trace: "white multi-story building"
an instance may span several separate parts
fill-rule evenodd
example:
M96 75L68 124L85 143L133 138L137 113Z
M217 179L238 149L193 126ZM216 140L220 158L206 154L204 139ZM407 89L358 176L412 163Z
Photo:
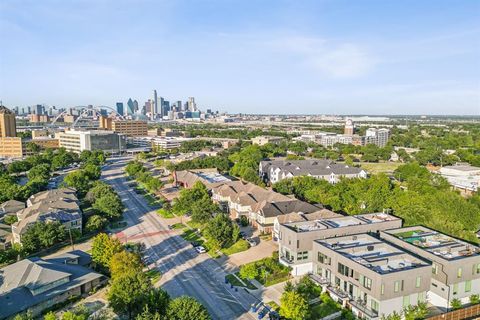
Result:
M126 139L124 135L116 133L112 131L98 130L71 130L63 132L57 133L56 137L59 141L59 146L71 151L79 153L85 150L102 150L106 152L114 153L121 152L126 149Z

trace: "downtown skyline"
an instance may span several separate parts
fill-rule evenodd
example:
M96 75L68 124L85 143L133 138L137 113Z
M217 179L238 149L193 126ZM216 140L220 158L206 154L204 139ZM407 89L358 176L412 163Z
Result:
M297 3L286 1L247 2L133 1L23 2L0 0L0 35L3 39L0 57L0 100L9 107L43 103L60 107L89 104L115 106L116 102L135 97L140 101L150 98L154 87L161 96L194 96L206 106L233 113L292 114L441 114L480 115L480 46L480 3L471 1L407 1L401 2L367 1L304 1Z

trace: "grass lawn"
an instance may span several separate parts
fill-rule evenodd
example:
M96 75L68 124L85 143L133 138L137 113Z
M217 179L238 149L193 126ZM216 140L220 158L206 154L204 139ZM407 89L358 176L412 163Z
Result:
M266 287L283 282L289 280L291 277L289 270L288 272L279 273L267 276L266 282L264 279L256 279L261 283Z
M173 224L171 227L174 229L182 229L186 228L186 225L185 225L181 223L175 223L177 224Z
M190 241L194 241L200 244L201 245L203 245L204 241L201 237L196 231L197 230L188 229L183 232L181 236L183 238L187 241L190 242Z
M174 218L175 216L171 211L163 209L163 208L157 210L157 214L164 218L170 219L168 218Z
M249 279L242 278L239 274L239 271L238 273L237 271L236 276L239 278L246 284L248 289L254 290L258 288L253 284L251 283Z
M248 250L249 249L249 245L247 241L242 239L240 239L234 244L228 248L225 248L221 250L225 255L230 255L244 251Z
M387 162L372 163L371 163L364 162L360 163L360 166L371 174L384 173L391 173L401 165L403 163Z
M251 262L245 265L249 265L253 264L258 271L257 275L255 277L256 280L266 287L289 280L291 277L290 273L291 269L283 265L278 262L278 252L274 252L272 257L267 257L257 261Z
M277 303L273 301L270 301L266 303L268 305L275 311L279 312L280 311L280 307Z
M150 280L151 278L152 283L156 283L162 277L161 272L155 269L152 269L145 272L145 273Z
M253 290L257 289L251 282L246 279L242 279L243 283L239 280L240 277L237 272L237 278L236 276L232 274L228 274L226 277L230 284L231 284L238 287L243 287L248 289Z
M325 317L336 312L341 311L341 305L337 303L328 296L328 294L322 294L321 297L321 302L315 304L310 306L310 318L311 320L318 319Z

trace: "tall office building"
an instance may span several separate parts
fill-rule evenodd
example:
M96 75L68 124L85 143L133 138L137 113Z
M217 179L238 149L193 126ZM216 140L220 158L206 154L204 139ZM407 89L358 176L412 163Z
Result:
M135 108L134 103L130 97L127 103L127 115L133 115L135 111Z
M346 135L352 136L354 133L354 124L352 120L351 119L347 119L345 123L344 132L345 136Z
M139 104L137 100L134 100L133 102L134 108L134 112L138 112L139 110Z
M160 117L163 117L164 116L163 112L164 98L162 97L158 97L158 109L156 111L158 115L159 113Z
M12 111L5 107L0 105L0 137L16 137L16 122L15 115Z
M117 113L123 116L124 114L124 107L122 102L117 102L116 105L116 109Z
M34 110L35 114L39 115L43 115L44 113L44 106L39 104L36 105Z
M197 111L196 106L196 105L194 97L189 97L188 104L188 111L193 111L191 112Z
M158 103L157 99L158 99L157 95L157 91L155 90L153 90L153 106L152 115L156 115L158 112Z
M182 103L179 99L176 103L177 110L178 112L183 111L182 104Z

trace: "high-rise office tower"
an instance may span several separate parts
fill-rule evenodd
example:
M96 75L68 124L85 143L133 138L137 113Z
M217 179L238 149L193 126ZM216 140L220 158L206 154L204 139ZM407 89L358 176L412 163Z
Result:
M162 110L163 108L162 115L164 116L168 116L168 112L170 111L170 102L166 100L163 103Z
M188 110L194 112L192 111L196 111L196 105L194 97L189 97L188 104Z
M39 104L36 105L34 110L35 114L39 115L43 115L44 113L44 106Z
M162 117L164 116L163 111L164 98L162 97L158 97L158 106L157 104L158 109L156 110L157 114L159 114L161 118Z
M116 105L116 109L117 113L123 116L124 114L124 107L122 102L117 102Z
M1 138L6 137L16 137L16 122L15 115L12 111L5 107L0 105L0 136Z
M139 111L139 104L137 100L134 100L133 102L134 106L134 110L135 112Z
M182 103L179 99L176 104L177 110L177 111L181 112L179 111L182 111Z
M135 111L135 108L134 103L130 97L127 103L127 115L133 115Z
M155 90L153 90L153 107L152 114L155 115L158 113L158 103L157 99L158 99L157 95L157 91Z
M350 136L354 134L354 124L352 120L351 119L347 119L345 123L344 132L345 135L349 135Z

